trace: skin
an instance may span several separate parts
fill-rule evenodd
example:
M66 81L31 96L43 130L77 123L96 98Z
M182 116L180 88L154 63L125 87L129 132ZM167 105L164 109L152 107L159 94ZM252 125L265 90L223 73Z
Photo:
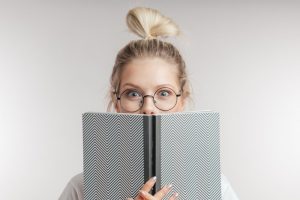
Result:
M164 87L168 87L173 89L178 94L180 90L180 87L177 74L177 70L175 65L164 60L160 58L139 58L135 59L126 65L123 70L120 79L120 94L127 89L138 89L139 91L143 91L144 95L153 95L158 88ZM160 200L169 193L172 189L171 185L164 186L163 188L153 195L149 193L157 180L154 178L150 178L142 187L138 195L134 200ZM135 113L140 114L146 114L150 115L162 113L182 112L184 108L185 101L182 96L178 98L176 106L172 109L168 111L162 111L156 108L153 102L152 98L146 97L142 108ZM121 113L125 112L120 105L119 100L115 106L117 112ZM168 200L172 200L177 199L178 193L174 193ZM131 197L127 200L133 200Z

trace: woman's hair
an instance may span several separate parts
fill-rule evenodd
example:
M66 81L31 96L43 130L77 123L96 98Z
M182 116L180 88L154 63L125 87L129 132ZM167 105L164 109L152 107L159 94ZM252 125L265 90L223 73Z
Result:
M109 112L115 106L116 100L116 96L119 92L121 74L125 65L138 58L158 57L172 64L177 67L178 77L182 96L185 99L190 97L190 86L187 78L186 67L185 63L177 48L170 43L162 40L164 38L172 36L177 36L180 34L179 27L169 18L163 15L156 9L140 7L137 7L130 10L127 15L127 25L131 31L141 37L143 39L135 40L130 42L118 52L110 79L109 102L107 109Z

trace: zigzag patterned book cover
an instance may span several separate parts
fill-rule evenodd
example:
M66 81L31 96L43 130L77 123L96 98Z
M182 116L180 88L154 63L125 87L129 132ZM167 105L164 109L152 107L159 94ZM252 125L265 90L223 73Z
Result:
M84 194L84 200L123 200L130 197L134 198L138 193L144 183L152 176L157 176L157 181L153 192L157 191L163 186L167 184L173 184L173 190L180 194L178 198L184 200L221 200L220 144L219 139L219 116L218 112L202 111L195 112L186 112L154 115L150 115L117 113L102 113L90 112L82 114L83 126ZM171 192L163 199L168 199L173 192Z

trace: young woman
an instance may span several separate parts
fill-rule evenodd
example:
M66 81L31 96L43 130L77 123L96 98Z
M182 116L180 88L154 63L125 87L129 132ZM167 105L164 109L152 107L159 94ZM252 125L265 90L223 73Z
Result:
M127 113L154 114L172 112L179 112L183 111L190 97L190 88L187 76L185 63L178 50L170 43L162 39L169 36L175 36L179 34L179 29L172 20L164 16L154 9L138 7L129 11L127 15L127 24L130 30L142 38L142 39L131 41L123 48L118 53L112 73L111 80L110 101L108 106L108 110L114 109L116 112ZM59 199L62 200L83 200L83 174L81 173L72 178L64 190ZM172 185L165 186L153 196L149 192L155 184L156 179L154 176L143 185L137 197L129 197L129 199L142 200L158 200L163 199L166 194L172 190ZM226 178L222 175L221 185L222 187L222 200L236 200L238 199ZM179 194L175 192L169 199L172 200L176 199Z

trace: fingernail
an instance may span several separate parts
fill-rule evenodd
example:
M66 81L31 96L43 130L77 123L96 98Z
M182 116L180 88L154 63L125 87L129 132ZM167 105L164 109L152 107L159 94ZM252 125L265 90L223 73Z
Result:
M174 185L170 184L168 185L167 186L168 189L172 187Z
M180 195L177 193L175 193L174 196L177 197Z
M142 190L138 191L143 195L147 194L146 193L146 192Z
M155 181L157 180L157 177L155 176L151 178Z

